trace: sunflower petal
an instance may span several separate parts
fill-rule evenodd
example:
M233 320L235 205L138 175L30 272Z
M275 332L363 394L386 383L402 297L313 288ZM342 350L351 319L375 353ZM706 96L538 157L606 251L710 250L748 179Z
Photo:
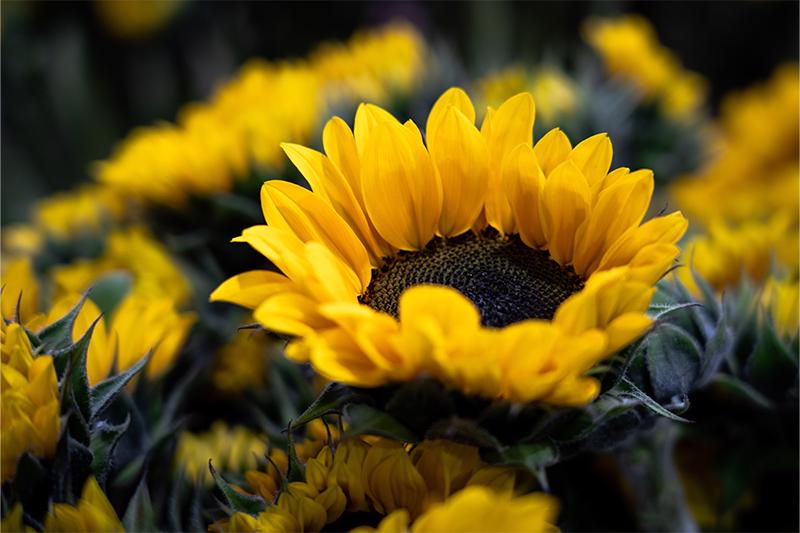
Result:
M429 154L421 142L407 129L401 125L390 122L384 122L377 125L370 134L362 161L362 187L368 214L380 235L395 248L412 251L422 249L434 236L441 211L442 195L441 183L433 168Z
M426 133L430 148L432 138L435 137L437 129L442 122L450 106L452 106L462 113L471 124L475 124L475 109L468 95L461 88L453 87L444 92L437 100L433 106L429 114L426 125Z
M253 270L236 275L221 283L211 294L208 301L222 301L236 304L249 309L255 309L265 300L272 295L290 290L293 284L285 275L275 272L260 270Z
M538 159L543 172L548 175L560 164L568 158L572 149L571 143L565 133L559 128L553 128L538 141L534 147L535 153Z
M546 181L543 189L542 204L542 219L549 252L553 258L563 266L569 264L572 260L575 237L578 230L589 214L590 208L590 190L585 178L573 161L569 159L556 167Z
M367 144L367 140L375 126L383 122L388 122L400 125L395 117L385 110L375 105L362 103L358 107L356 111L354 123L354 136L358 154L363 158L365 148Z
M523 242L533 248L542 247L546 242L540 216L540 204L545 182L545 176L541 169L533 148L527 144L519 144L505 159L503 165L503 185L516 222L516 227Z
M470 120L455 107L451 105L439 116L437 127L428 130L430 154L442 183L443 202L441 215L438 226L440 234L444 236L455 236L469 230L481 212L488 184L488 153L484 139Z
M612 145L607 133L600 133L584 140L574 147L569 157L583 173L590 187L599 182L607 175L610 168L613 155Z
M346 179L359 203L363 207L363 197L361 189L360 170L360 160L352 131L346 122L338 117L333 117L326 124L323 130L323 145L326 155Z

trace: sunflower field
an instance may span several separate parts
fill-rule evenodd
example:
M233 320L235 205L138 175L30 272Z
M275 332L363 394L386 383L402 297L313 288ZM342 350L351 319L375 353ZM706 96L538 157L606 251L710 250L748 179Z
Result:
M81 3L2 1L2 368L0 384L1 532L310 532L797 531L799 527L800 87L797 2L644 3L204 2L197 0L92 0Z

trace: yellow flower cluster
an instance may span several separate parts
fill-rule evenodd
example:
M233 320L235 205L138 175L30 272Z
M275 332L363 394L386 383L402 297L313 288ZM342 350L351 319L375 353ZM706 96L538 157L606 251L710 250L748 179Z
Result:
M116 229L107 235L103 255L97 259L80 260L53 268L51 274L59 293L82 293L95 281L104 274L116 271L128 272L133 277L133 291L142 296L157 299L167 297L178 305L186 303L191 295L191 288L187 280L162 244L153 238L145 228L136 226L126 229Z
M6 324L4 319L0 324L2 336L2 390L0 405L0 455L2 459L2 483L12 478L16 473L18 460L26 451L38 457L49 458L54 454L60 430L60 407L57 378L51 355L34 355L30 341L22 326L16 323Z
M281 141L309 142L323 110L332 103L344 103L363 94L384 98L395 92L406 92L419 78L425 51L424 42L412 27L395 25L354 36L347 45L325 45L305 59L273 63L257 59L247 63L234 79L222 86L208 103L190 105L181 112L176 124L165 123L136 130L117 147L111 158L95 165L95 175L99 180L127 194L173 206L185 201L191 195L203 196L230 190L236 180L246 178L252 170L281 168L284 160L279 145Z
M233 340L221 347L216 354L212 375L212 381L217 389L231 393L241 392L250 389L256 389L264 386L268 360L268 350L272 344L264 331L248 330L237 331Z
M732 223L765 218L781 213L797 221L800 196L800 167L798 161L798 144L800 140L800 72L797 65L785 65L778 69L769 81L730 95L722 102L718 136L713 143L710 163L698 173L686 177L674 185L671 192L676 201L692 217L707 224L719 219Z
M615 18L590 20L586 25L585 31L587 40L601 57L608 72L634 85L641 93L645 100L657 102L666 116L678 119L688 119L703 105L706 94L706 84L704 79L696 73L685 70L676 55L661 45L654 29L648 20L638 15L626 15Z
M228 427L223 421L216 421L207 432L198 434L187 431L182 432L179 437L174 458L175 468L184 471L190 480L208 485L213 482L209 469L209 458L217 470L239 472L244 470L257 468L257 460L267 454L267 436L259 435L242 426Z
M478 107L485 108L489 106L496 107L513 96L522 92L530 92L537 103L537 110L546 124L553 124L557 119L572 114L577 108L579 97L579 89L576 83L561 71L553 67L541 67L534 72L530 72L520 66L511 66L483 77L476 82L477 101L482 104Z
M95 184L82 186L72 191L54 194L39 202L36 206L34 212L34 226L44 232L47 236L59 239L66 239L90 232L97 233L106 225L119 220L125 215L125 203L122 197L115 191L105 186Z
M481 486L470 486L461 491L445 502L434 506L410 524L410 518L406 510L398 510L383 519L377 528L361 527L351 530L351 533L467 533L479 531L490 531L498 533L547 533L560 531L553 524L557 515L558 507L556 500L551 496L541 493L536 493L509 498Z
M54 503L45 518L43 533L124 533L124 528L111 504L94 477L90 477L86 480L79 502L74 506L64 503ZM0 530L7 532L17 532L34 533L36 530L25 525L23 521L23 509L18 501L0 522Z
M356 438L341 440L335 450L327 445L305 462L305 481L289 483L279 495L276 503L256 517L240 513L211 527L227 531L318 531L328 524L334 523L345 513L375 512L389 516L389 522L399 520L394 513L399 512L407 524L409 519L417 519L423 523L438 524L444 519L444 508L439 504L451 505L451 496L481 486L479 498L497 503L501 507L515 508L523 501L514 497L515 472L507 468L488 466L480 459L477 448L442 440L425 441L412 448L388 439L373 438L368 441ZM258 476L248 473L247 480L264 500L272 501L278 491L281 473L268 466L268 473ZM535 497L541 505L535 515L526 524L539 524L533 531L548 530L544 526L554 518L556 507L550 498L539 495Z
M152 350L146 372L148 377L154 378L165 373L177 357L196 318L195 313L180 313L174 300L168 296L137 290L136 286L118 305L110 317L103 317L96 325L90 343L87 356L87 371L90 384L94 386L109 375L116 360L117 371L127 370ZM97 275L86 276L79 287L63 287L60 295L46 313L41 311L39 299L40 288L29 258L22 258L12 262L3 274L2 313L4 320L13 320L18 304L21 323L35 332L63 317L79 301L81 291L85 290L97 279ZM86 299L73 327L72 340L76 342L102 313L92 299ZM137 257L137 261L148 261L147 252ZM128 250L131 254L137 254L135 246ZM156 251L150 253L164 260ZM157 265L158 261L153 261L149 267Z

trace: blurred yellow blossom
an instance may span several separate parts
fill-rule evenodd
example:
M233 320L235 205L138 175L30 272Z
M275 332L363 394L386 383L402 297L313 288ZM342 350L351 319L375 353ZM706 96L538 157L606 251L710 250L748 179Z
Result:
M167 371L177 357L196 318L195 313L179 313L171 299L163 297L154 298L132 292L118 305L109 318L103 318L96 325L91 339L87 356L87 369L90 385L94 386L108 376L115 361L117 371L125 371L135 364L151 350L152 354L146 368L146 375L150 378L158 377ZM79 340L101 313L99 308L88 298L76 319L72 333L73 342ZM74 293L62 296L48 312L47 323L51 323L62 317L78 302L80 295Z
M2 465L2 482L12 479L16 473L18 458L27 451L38 457L50 458L54 454L60 430L60 408L57 379L52 358L48 355L34 355L30 341L22 326L16 323L7 324L2 320L2 391L0 405L0 430Z
M39 284L34 271L32 261L29 257L21 257L8 262L3 261L2 270L2 292L0 292L0 299L2 310L2 317L6 320L13 320L18 307L20 321L30 328L34 328L42 322L44 316L40 311L40 293Z
M155 32L171 20L182 6L184 0L94 0L95 14L111 33L122 38L144 38Z
M762 300L771 317L780 336L790 339L796 338L800 329L800 290L797 278L790 277L785 279L770 278L766 284Z
M53 504L45 520L43 532L48 533L114 533L125 532L124 528L111 504L94 477L90 476L85 482L81 497L76 506L63 503L57 503Z
M365 98L381 102L393 95L407 92L420 79L426 48L421 36L411 26L391 25L384 28L356 34L346 43L324 43L306 59L273 62L257 59L247 62L233 79L222 85L208 102L190 104L181 111L175 124L163 123L135 130L117 146L110 158L95 165L94 174L98 180L124 193L174 207L182 205L190 196L205 196L230 190L236 181L249 177L252 170L275 169L283 166L285 160L280 142L310 142L323 111L329 106L349 103Z
M169 254L164 245L151 236L147 230L142 227L130 227L132 228L114 230L108 235L103 255L97 259L76 261L70 264L54 267L51 273L57 287L62 294L86 291L100 276L113 271L124 271L133 274L133 291L145 297L159 298L168 297L179 305L186 303L190 296L191 288L187 280Z
M256 433L242 426L229 427L224 421L216 421L206 433L193 433L185 430L179 435L174 461L176 469L183 470L191 480L208 485L213 481L208 466L210 459L216 470L222 472L226 471L239 472L256 469L258 459L264 457L268 450L267 437Z
M800 135L800 72L797 65L784 65L776 70L770 80L726 97L722 104L717 136L710 141L710 162L698 172L684 177L672 187L671 192L678 204L692 217L706 224L715 219L737 222L771 217L781 212L797 225L800 194L800 163L798 163Z
M97 232L109 223L119 220L125 212L124 200L112 189L99 185L85 185L72 191L53 194L37 203L34 212L35 225L49 236L59 239L64 239L88 232Z
M750 221L735 226L718 221L712 223L707 232L694 235L687 242L684 248L682 262L690 266L710 284L712 288L719 292L737 285L744 276L757 283L762 282L767 278L775 262L780 267L790 272L796 272L798 267L798 237L797 227L792 225L786 217L778 215L765 222ZM698 291L689 268L681 268L678 273L682 281L694 292Z
M2 252L6 260L25 256L29 257L37 253L41 250L45 240L45 235L40 229L31 224L14 224L2 227Z
M212 375L212 380L215 386L220 390L233 393L264 386L268 362L268 352L270 345L270 339L263 330L244 329L237 332L232 340L220 348L216 355Z
M685 70L677 56L671 51L660 44L654 28L648 20L638 15L626 15L615 18L589 20L585 27L587 40L601 57L608 72L634 85L646 100L658 102L666 116L682 119L689 119L703 105L706 94L706 84L704 79L696 73Z
M511 66L488 75L478 80L476 85L478 108L483 110L488 106L497 107L514 95L527 91L533 95L537 108L537 112L546 124L552 124L558 119L574 112L578 104L579 92L578 85L562 71L552 66L541 67L532 72L526 71L522 66Z

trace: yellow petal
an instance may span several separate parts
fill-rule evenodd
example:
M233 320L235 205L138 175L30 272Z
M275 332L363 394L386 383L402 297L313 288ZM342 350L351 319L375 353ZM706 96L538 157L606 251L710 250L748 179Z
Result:
M231 242L245 242L272 262L291 280L300 283L307 277L307 268L303 260L304 252L304 245L295 235L288 231L263 225L247 228L243 231L241 236L234 238Z
M598 266L598 270L604 270L627 264L647 245L655 243L665 243L674 244L681 238L688 228L688 220L678 211L665 216L654 218L637 227L633 227L624 232L605 252Z
M362 161L362 185L367 211L379 234L394 247L405 250L413 251L422 249L434 236L441 211L442 195L441 184L433 168L428 152L419 140L407 128L387 121L376 125L369 137Z
M360 162L353 134L350 128L345 121L338 117L333 117L326 124L323 130L323 146L327 156L347 180L355 196L363 209L363 197L361 189L360 170Z
M587 223L579 233L575 243L574 268L578 274L585 277L596 268L604 252L628 229L638 226L648 208L654 185L652 171L644 170L628 174L609 187L601 191Z
M613 155L612 145L607 133L599 133L582 141L574 148L569 156L584 175L590 187L604 179L609 170Z
M488 114L484 121L485 133L483 126L481 132L487 136L487 144L489 149L490 165L490 176L485 205L486 218L488 223L502 233L511 233L514 229L514 222L512 212L501 183L502 178L501 173L504 158L519 144L532 144L532 133L535 116L535 106L533 98L529 93L521 93L505 101L493 114Z
M368 138L377 125L384 122L388 122L399 125L399 123L395 117L385 110L375 105L362 103L358 107L356 111L354 123L354 133L355 141L359 155L363 158L364 152L366 148Z
M263 326L269 330L290 335L299 336L313 335L315 330L322 329L330 324L318 312L318 303L310 298L297 293L284 293L272 296L260 305L254 312L254 318Z
M585 178L572 160L568 159L553 170L544 186L542 200L542 219L548 249L552 257L563 266L569 264L572 259L575 236L580 226L588 216L590 208L590 190Z
M293 284L286 276L280 273L262 270L255 270L246 272L233 276L222 283L210 296L209 301L223 301L233 303L249 309L255 309L266 299L275 294L291 290Z
M426 133L430 148L432 138L436 136L436 131L442 122L450 106L452 106L463 114L470 124L475 124L475 109L468 95L461 88L453 87L443 93L434 104L429 114L426 125Z
M444 236L456 236L470 229L482 210L488 182L488 153L484 139L472 123L459 109L451 105L438 115L436 128L430 129L431 118L429 118L428 143L431 157L441 180L443 197L441 215L438 226L440 234Z
M326 200L358 236L361 241L367 247L374 265L378 264L381 257L391 255L393 250L379 237L370 224L360 202L356 197L351 186L339 170L327 157L316 151L300 145L284 143L281 146L289 158L307 180L312 190Z
M541 169L533 148L527 144L520 144L506 157L503 166L503 185L516 222L516 227L523 242L529 246L534 248L543 246L546 242L540 217L540 204L545 181L545 177Z
M315 241L325 245L356 273L361 283L360 290L366 290L371 276L371 266L367 251L364 246L350 227L333 209L330 205L314 193L293 183L277 180L267 182L263 185L261 193L262 207L265 219L270 226L281 228L294 233L304 243Z
M538 159L543 172L548 175L559 165L569 157L572 147L568 138L560 128L553 128L538 141L534 147L535 153Z

